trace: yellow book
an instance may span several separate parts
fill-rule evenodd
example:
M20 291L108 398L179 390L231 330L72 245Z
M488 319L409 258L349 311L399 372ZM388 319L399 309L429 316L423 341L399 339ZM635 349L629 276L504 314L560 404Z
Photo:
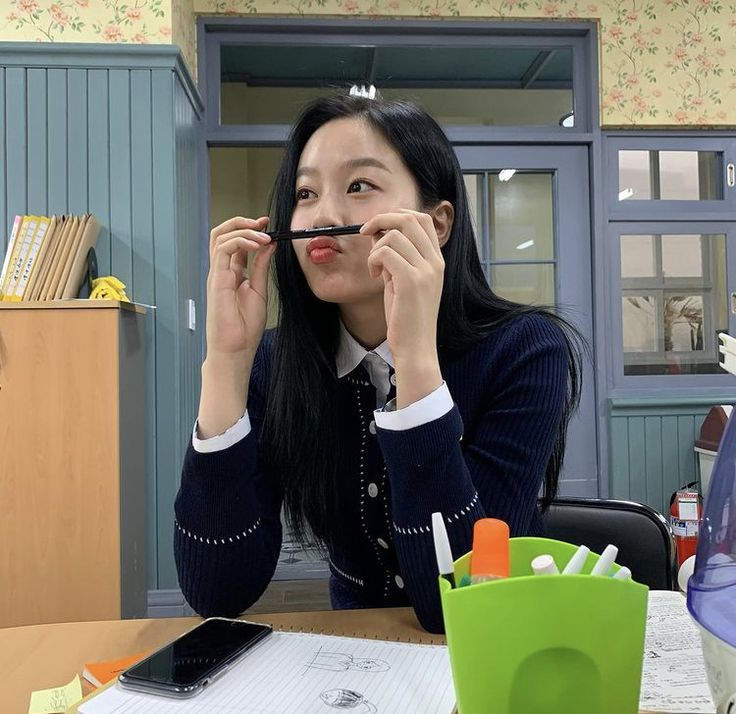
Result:
M37 227L25 260L18 283L16 285L14 294L16 299L21 300L26 299L27 287L40 251L51 223L50 217L38 217Z
M11 261L11 258L15 251L16 245L16 239L23 221L23 216L16 214L4 258L2 269L0 272L0 300L1 302L4 291L3 290L9 270L9 265Z
M87 263L87 256L89 249L95 245L99 232L100 228L99 224L93 215L87 213L85 223L80 226L79 237L77 242L73 249L75 252L69 271L67 280L61 295L62 299L76 298L79 292L84 276Z
M23 298L30 301L37 300L38 296L46 270L48 257L51 253L54 244L56 232L60 224L59 219L55 216L53 216L45 235L30 276Z
M3 301L16 301L20 299L15 296L15 289L20 279L23 267L34 236L38 225L38 216L24 216L23 221L18 236L16 240L19 244L14 256L11 258L10 271L3 289Z

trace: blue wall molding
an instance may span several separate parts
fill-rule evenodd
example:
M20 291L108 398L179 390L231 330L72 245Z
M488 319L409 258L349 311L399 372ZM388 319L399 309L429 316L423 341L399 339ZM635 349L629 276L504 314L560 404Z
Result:
M173 71L182 86L199 118L203 117L204 105L196 85L187 68L178 46L172 45L148 45L85 43L24 43L0 42L0 67L86 69L142 69L149 70L160 69Z

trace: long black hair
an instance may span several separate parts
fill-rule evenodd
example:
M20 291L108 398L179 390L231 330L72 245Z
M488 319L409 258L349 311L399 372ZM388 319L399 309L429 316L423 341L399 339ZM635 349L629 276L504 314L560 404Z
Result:
M416 181L422 206L429 208L446 199L454 206L454 220L449 238L442 249L446 266L437 327L439 358L461 352L483 339L493 327L518 315L544 312L561 327L568 346L568 391L557 436L545 475L541 507L546 508L555 496L565 447L567 425L580 397L582 340L574 328L550 309L513 303L492 293L479 261L462 172L452 147L438 123L426 111L409 102L379 100L348 96L330 96L315 100L304 109L293 128L272 193L271 204L271 230L288 229L295 204L296 173L302 151L312 134L327 122L340 118L360 118L380 133L397 152ZM264 462L280 480L284 492L287 520L297 540L312 537L323 546L336 535L336 456L334 436L338 429L335 404L337 385L335 361L339 340L339 306L319 300L311 291L290 242L279 244L274 259L280 311L262 439Z

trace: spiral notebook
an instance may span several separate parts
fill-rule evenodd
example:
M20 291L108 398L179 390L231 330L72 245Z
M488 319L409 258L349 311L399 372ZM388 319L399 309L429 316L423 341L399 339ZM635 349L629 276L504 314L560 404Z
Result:
M306 633L274 632L208 689L190 700L179 701L124 691L115 685L78 706L81 714L198 714L208 711L230 714L282 714L287 711L305 714L335 714L347 710L356 714L450 714L454 709L455 697L446 647Z

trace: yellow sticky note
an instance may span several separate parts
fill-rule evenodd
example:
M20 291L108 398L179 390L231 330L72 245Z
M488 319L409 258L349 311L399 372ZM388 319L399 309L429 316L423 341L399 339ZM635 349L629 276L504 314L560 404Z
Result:
M32 692L31 697L28 714L54 714L59 712L63 713L70 707L78 702L82 699L82 687L79 675L75 675L74 679L68 684L64 686L58 687Z

